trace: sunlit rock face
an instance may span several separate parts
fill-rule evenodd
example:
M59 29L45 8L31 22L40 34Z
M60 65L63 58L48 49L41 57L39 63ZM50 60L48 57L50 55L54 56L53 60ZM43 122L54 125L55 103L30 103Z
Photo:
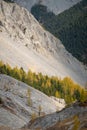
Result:
M35 114L37 118L39 115L39 106L41 106L41 112L40 114L41 116L53 113L57 111L60 107L61 103L57 102L41 92L21 82L14 79L9 76L3 75L0 74L0 126L8 126L14 128L20 128L24 126L26 124L32 119L32 115ZM30 98L32 105L28 104L28 90L29 90L31 94ZM62 109L66 106L62 105Z

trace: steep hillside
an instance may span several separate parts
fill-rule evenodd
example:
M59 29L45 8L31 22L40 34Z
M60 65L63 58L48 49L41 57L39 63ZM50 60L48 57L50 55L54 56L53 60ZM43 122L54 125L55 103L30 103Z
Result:
M47 7L42 5L36 4L38 5L33 6L31 10L32 13L35 17L42 25L44 27L50 32L60 39L67 50L75 57L85 64L87 65L87 0L83 0L83 1L79 3L73 7L68 10L67 10L62 13L58 15L53 14L53 12L48 12Z
M30 121L34 117L43 116L41 115L49 114L57 111L61 104L61 103L52 99L39 91L25 84L10 77L5 75L1 75L0 73L0 125L9 126L13 128L20 128ZM28 102L31 101L31 104ZM64 107L62 104L62 108ZM30 91L30 96L29 94ZM41 107L41 111L40 109Z
M27 126L25 127L28 128L32 129L47 130L86 130L87 128L87 106L84 107L85 106L79 106L79 104L75 104L71 106L67 108L66 108L60 112L58 114L57 112L46 116L44 117L39 118L33 121L29 122ZM85 104L87 105L87 103Z
M12 66L14 66L23 67L26 71L30 69L33 71L37 72L41 72L50 76L53 75L55 75L62 78L66 76L70 77L76 82L84 86L87 81L87 71L85 67L70 54L66 51L64 47L61 43L61 42L48 32L44 30L34 18L27 10L22 7L19 6L15 3L7 3L1 0L0 3L0 60L4 61L4 63L8 63Z
M46 75L42 75L42 73L35 74L37 73L33 72L30 70L27 72L26 73L22 67L20 68L16 67L12 68L10 65L6 64L5 64L2 62L0 62L0 72L1 74L5 74L10 76L29 85L35 88L36 89L37 89L49 96L53 96L51 97L56 101L58 100L55 98L62 98L62 101L60 102L64 102L64 99L67 104L68 105L69 105L75 101L77 100L81 102L84 102L87 98L87 93L85 89L72 81L69 77L65 77L64 79L61 79L55 76L50 77ZM58 107L58 110L61 110L61 104L59 109Z
M69 53L68 53L64 47L61 43L61 41L56 38L51 34L43 29L30 13L24 8L19 6L15 3L11 2L11 0L0 0L0 130L15 130L22 129L20 130L46 129L55 129L55 124L59 130L59 126L61 127L62 122L63 124L62 128L69 128L73 127L73 129L78 127L78 126L86 128L87 114L87 107L82 107L77 104L72 105L68 108L64 109L59 113L59 110L65 107L65 103L64 99L60 99L56 98L61 92L61 97L65 96L66 97L70 98L69 95L71 96L71 100L75 101L79 99L83 102L87 98L86 93L83 88L81 88L76 84L69 78L70 77L76 82L82 85L85 85L87 78L87 68L83 65L77 60ZM48 94L56 91L56 97L49 97L43 93L33 88L34 87L42 89L48 92ZM27 71L31 69L34 72ZM66 76L69 76L63 79L60 79ZM9 77L14 76L16 79ZM59 76L55 78L53 75ZM8 76L3 74L7 74L11 76ZM37 73L41 71L43 73ZM40 84L44 82L44 85ZM17 79L22 81L15 80ZM63 121L60 123L59 121ZM46 74L48 75L41 75ZM73 96L72 98L71 93ZM32 85L33 87L30 87Z

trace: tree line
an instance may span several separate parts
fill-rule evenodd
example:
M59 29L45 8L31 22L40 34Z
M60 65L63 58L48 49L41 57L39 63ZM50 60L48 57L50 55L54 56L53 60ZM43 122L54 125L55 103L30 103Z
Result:
M87 91L83 88L81 87L77 84L73 82L71 78L67 77L66 77L63 79L59 78L55 76L49 77L46 75L42 75L42 73L38 73L38 74L34 72L33 72L30 70L27 72L26 73L22 67L20 68L16 67L12 68L9 64L4 64L1 60L0 62L0 74L5 74L15 78L16 79L21 81L35 88L36 89L37 89L49 96L54 96L58 98L62 98L65 99L65 100L67 104L71 104L73 102L77 100L81 102L85 102L83 101L87 100Z

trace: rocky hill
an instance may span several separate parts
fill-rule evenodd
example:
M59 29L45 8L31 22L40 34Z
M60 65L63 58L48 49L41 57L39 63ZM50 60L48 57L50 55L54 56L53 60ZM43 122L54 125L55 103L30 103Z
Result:
M72 105L65 108L65 102L61 99L56 99L56 101L54 97L49 97L37 90L29 86L22 82L18 81L15 79L5 75L0 74L0 130L20 130L18 129L25 130L38 130L36 129L43 130L54 130L52 129L59 130L63 130L61 129L68 130L75 130L75 128L81 129L82 130L86 130L87 128L87 103L82 104L76 103ZM62 109L61 111L57 111L60 109ZM30 103L31 100L31 105Z
M69 108L66 108L60 112L57 112L50 115L48 115L44 117L42 117L30 122L29 123L26 127L27 128L33 129L37 130L35 129L43 130L41 129L46 130L86 130L87 128L87 102L85 107L83 106L79 106L78 102L77 104L72 104L74 105L67 107Z
M41 72L50 76L53 75L55 75L62 78L66 76L71 77L73 80L81 85L85 85L85 84L87 80L87 71L84 65L83 65L78 61L69 53L66 51L64 47L61 43L61 41L56 38L51 34L43 29L35 19L27 10L22 7L19 6L15 3L7 3L1 0L0 1L0 60L4 61L4 63L8 63L12 66L14 66L23 67L27 72L29 68L30 69L35 72Z
M47 6L48 10L52 11L56 14L60 14L58 13L62 12L67 9L79 2L82 0L25 0L27 1L23 0L13 0L22 6L26 8L30 11L33 5L34 6L36 4L41 4Z
M49 97L37 90L25 84L10 77L5 75L0 75L0 126L5 125L3 126L8 126L14 128L20 128L22 127L32 119L34 115L36 117L41 116L55 112L59 109L61 109L65 107L65 102L59 102L58 100L56 101L52 98ZM40 111L40 116L39 114ZM30 96L29 94L30 92Z

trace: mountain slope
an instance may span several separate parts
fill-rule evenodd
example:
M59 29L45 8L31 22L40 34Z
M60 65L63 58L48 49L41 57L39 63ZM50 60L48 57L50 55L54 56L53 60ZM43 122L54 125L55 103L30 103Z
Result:
M57 112L46 116L44 117L39 118L33 121L29 122L27 126L25 127L28 128L32 129L36 129L43 130L41 129L50 130L86 130L87 128L87 102L85 107L83 106L79 106L79 104L72 104L74 105L67 107L69 108L66 108L63 110L57 113Z
M87 0L84 0L82 1L73 7L56 16L52 12L48 12L47 8L45 6L39 5L38 4L32 7L31 11L32 13L35 17L43 26L44 27L50 32L60 39L67 50L74 56L85 64L87 65L87 33Z
M15 3L7 3L1 0L0 3L0 60L4 61L6 64L6 62L13 66L23 67L25 69L24 70L28 71L28 69L32 69L30 70L37 72L41 72L50 76L53 75L54 75L58 76L62 78L66 76L67 76L71 77L74 81L84 86L87 80L87 71L85 67L70 54L66 51L64 47L61 43L61 42L48 32L44 30L29 12L25 9L21 7L20 7Z
M5 75L1 75L0 73L0 125L9 126L13 128L20 128L22 127L32 119L33 113L37 118L39 115L39 105L41 108L40 116L42 115L49 114L55 112L60 106L62 104L52 99L46 95L35 89L19 81L15 80L15 79ZM28 90L30 91L31 95L30 94L30 99L32 103L31 106L28 102L29 99L28 94ZM64 106L60 107L63 108Z
M83 104L76 103L66 108L59 112L57 111L56 113L56 111L61 104L61 103L57 102L39 91L29 86L22 82L15 80L15 79L5 75L0 74L0 130L17 130L17 128L21 128L21 130L33 130L31 129L38 130L36 129L43 130L41 129L50 130L54 130L52 129L59 130L75 130L75 128L79 128L82 130L84 129L85 130L87 129L87 103ZM30 90L31 94L30 98L32 102L32 105L29 105L28 102L28 90ZM39 105L42 108L40 114L41 117L37 118L39 115ZM36 114L36 119L34 119L34 118Z
M33 5L34 6L36 4L40 4L44 5L48 7L48 10L52 11L56 14L60 14L58 13L62 12L67 9L79 2L82 0L25 0L27 1L23 0L13 0L22 6L26 8L30 11Z

